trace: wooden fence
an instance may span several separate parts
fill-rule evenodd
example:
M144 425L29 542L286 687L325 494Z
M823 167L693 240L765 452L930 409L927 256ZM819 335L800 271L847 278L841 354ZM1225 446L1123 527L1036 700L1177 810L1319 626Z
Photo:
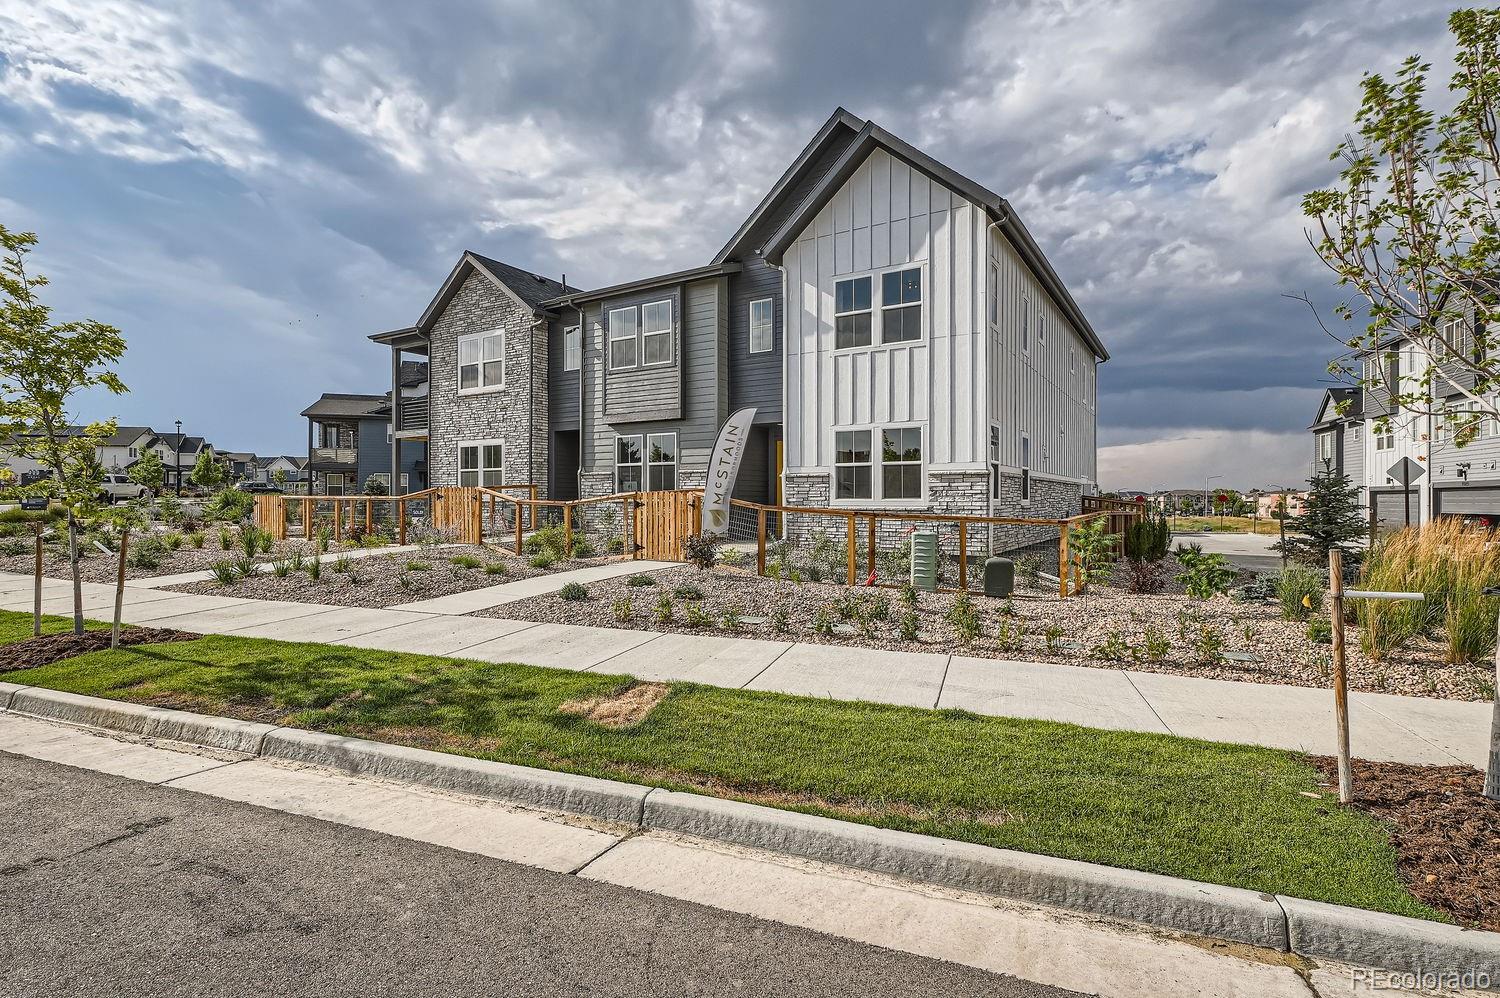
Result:
M254 523L278 540L287 539L293 510L303 538L311 539L321 527L327 527L333 540L341 540L355 528L367 534L388 523L392 527L396 544L407 544L409 526L419 521L459 543L481 544L484 534L484 496L489 490L473 487L437 487L397 496L349 495L304 496L269 494L255 496ZM509 489L525 490L533 499L538 491L535 484L505 486ZM413 514L413 507L418 507L419 516Z

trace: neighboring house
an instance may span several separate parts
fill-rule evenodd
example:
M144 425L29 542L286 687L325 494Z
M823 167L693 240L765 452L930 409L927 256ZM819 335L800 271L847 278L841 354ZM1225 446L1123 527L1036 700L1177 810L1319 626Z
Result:
M534 483L554 499L704 485L711 446L726 415L748 405L758 410L735 495L760 502L1054 517L1078 513L1081 495L1096 492L1096 368L1108 353L1008 202L888 133L840 109L831 117L713 260L699 267L586 291L467 251L414 325L370 337L392 349L396 452L418 441L428 445L431 484ZM428 358L431 390L419 402L399 384L406 353Z
M1279 510L1282 497L1281 493L1270 492L1261 494L1255 497L1256 513L1260 518L1275 519ZM1306 510L1307 492L1286 492L1286 516L1289 518L1302 515Z
M122 426L96 451L101 466L108 471L115 472L126 471L150 448L157 438L155 432L151 428L143 426Z
M1398 385L1404 394L1415 391L1428 367L1425 354L1405 338L1394 336L1383 342L1379 351L1356 359L1363 366L1363 388L1334 387L1325 393L1313 430L1313 470L1330 467L1350 475L1376 528L1397 528L1409 521L1415 525L1441 515L1478 515L1500 524L1500 429L1493 418L1483 419L1476 438L1459 448L1450 428L1437 416L1393 406L1389 386ZM1407 457L1425 471L1411 483L1409 492L1389 472ZM1444 408L1474 411L1474 403L1455 393ZM1472 325L1457 330L1448 338L1473 344ZM1472 374L1454 374L1466 388L1473 388ZM1445 380L1434 378L1434 389L1451 391Z
M308 456L305 468L311 493L331 495L355 494L364 491L371 478L380 481L388 491L414 491L426 487L426 456L424 446L406 447L399 464L399 479L395 488L391 482L392 418L389 395L339 393L326 393L300 414L308 419Z
M276 484L276 471L283 472L284 479L289 487L304 481L307 462L305 457L280 455L258 458L254 481L267 484Z
M188 485L192 471L202 453L214 454L214 448L203 437L171 432L153 434L155 438L148 448L157 452L164 465L164 488L175 489Z
M256 454L248 452L238 452L224 451L219 453L220 459L226 464L229 480L234 482L254 480L259 460Z

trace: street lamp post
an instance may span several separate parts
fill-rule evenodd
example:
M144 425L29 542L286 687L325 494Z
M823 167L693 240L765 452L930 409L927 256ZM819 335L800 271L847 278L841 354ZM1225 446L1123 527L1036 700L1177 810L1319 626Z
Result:
M174 467L176 483L176 495L180 497L182 493L181 481L182 477L180 463L180 458L182 438L181 428L182 424L182 420L175 420L176 432L174 454Z
M1204 499L1204 514L1205 520L1211 520L1211 508L1209 500L1209 483L1213 480L1224 478L1220 475L1205 476Z
M1285 544L1285 521L1289 510L1288 507L1287 490L1285 486L1267 486L1267 488L1276 488L1278 495L1277 505L1272 509L1279 512L1278 519L1280 527L1280 548L1283 572L1287 566L1288 556Z

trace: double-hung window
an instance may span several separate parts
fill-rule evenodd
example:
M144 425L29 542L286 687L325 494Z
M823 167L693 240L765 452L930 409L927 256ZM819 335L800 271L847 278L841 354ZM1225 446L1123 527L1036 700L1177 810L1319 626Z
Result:
M633 492L644 491L642 435L617 436L616 455L616 492Z
M867 276L835 282L835 349L870 346L872 341L871 322L871 293L872 277Z
M835 432L835 499L873 499L873 459L870 430L850 430Z
M616 370L637 367L638 353L638 326L637 309L633 306L610 310L608 314L609 346L610 370Z
M1383 429L1378 428L1375 432L1375 449L1378 451L1394 450L1395 436L1394 426L1388 422Z
M581 369L582 342L580 326L569 326L564 329L563 340L563 367L565 371L575 371Z
M1333 434L1331 433L1323 433L1318 435L1318 443L1319 461L1326 467L1331 467L1333 459Z
M881 343L889 343L911 341L921 339L922 313L922 272L920 267L887 272L882 275Z
M884 428L882 451L882 498L887 500L894 499L920 499L922 495L922 430L918 427Z
M991 481L991 500L1000 500L1000 483L1001 479L1000 466L1000 428L992 424L989 428L988 452Z
M749 329L749 352L753 354L770 352L773 348L774 307L772 298L762 298L750 302L748 319Z
M642 362L644 366L666 365L672 363L672 303L670 299L641 305Z
M647 491L663 491L675 489L677 476L677 435L673 433L659 433L647 435Z
M1031 499L1031 441L1029 435L1023 434L1020 439L1021 490L1020 501L1023 505L1029 503Z
M502 387L504 383L504 330L461 336L458 340L459 366L459 388L460 392Z
M464 442L459 447L459 485L496 487L503 484L503 445L500 440Z

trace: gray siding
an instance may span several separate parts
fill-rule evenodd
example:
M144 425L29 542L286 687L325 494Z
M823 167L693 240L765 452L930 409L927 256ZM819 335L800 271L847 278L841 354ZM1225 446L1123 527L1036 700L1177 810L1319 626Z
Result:
M576 429L579 424L579 395L580 371L564 371L565 352L564 339L564 328L579 323L578 315L573 309L561 309L561 318L548 323L549 358L548 369L548 386L550 425L551 429Z
M605 370L603 416L615 421L652 421L681 418L683 409L684 317L679 289L671 288L637 293L608 300L602 306ZM637 340L637 367L612 370L607 367L609 330L608 315L612 310L669 299L672 310L672 363L665 365L645 367L640 364L644 350L644 340Z
M362 491L365 483L371 474L389 473L391 465L391 448L387 440L387 420L381 418L360 420L357 441L358 452L357 481L349 486L349 491ZM418 490L426 486L423 476L418 473L418 466L425 470L426 446L420 441L404 440L401 449L401 473L408 474L409 489ZM396 485L399 479L393 479L392 486Z

